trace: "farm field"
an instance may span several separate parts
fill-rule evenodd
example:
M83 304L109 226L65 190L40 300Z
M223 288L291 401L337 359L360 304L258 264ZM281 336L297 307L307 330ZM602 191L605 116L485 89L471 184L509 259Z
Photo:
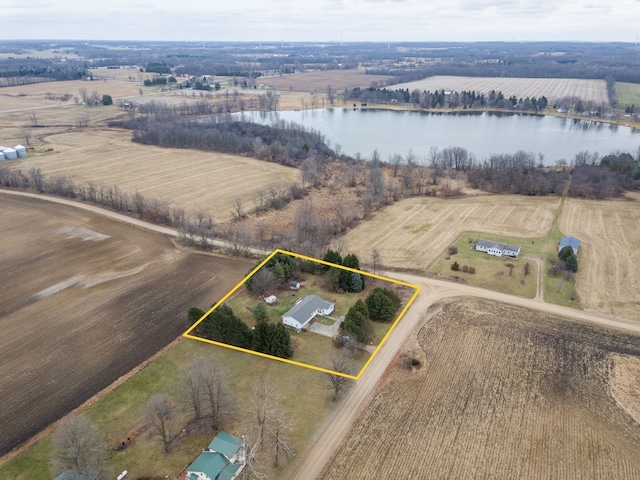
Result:
M282 91L303 92L325 94L329 85L339 94L346 88L353 88L357 87L368 88L374 81L384 86L391 77L382 75L367 75L364 70L326 70L328 71L309 72L289 74L276 76L266 76L260 78L260 82L276 90Z
M640 317L640 302L638 295L640 288L640 273L637 266L640 262L640 255L637 246L640 235L640 195L628 192L627 199L617 200L596 200L567 199L558 227L564 234L574 236L581 240L579 255L579 267L576 285L581 304L584 308L613 316L620 316L631 319Z
M398 89L408 89L412 91L416 89L431 91L439 90L454 91L473 91L488 94L491 90L502 91L505 97L516 96L520 98L546 96L550 102L566 96L576 96L585 101L590 101L608 104L608 99L605 80L537 78L460 77L452 76L433 76L422 80L394 85L389 88Z
M5 453L68 412L160 350L183 332L186 325L186 310L193 305L207 305L224 294L240 279L252 262L209 255L188 253L178 248L166 238L91 213L46 202L0 195L0 222L3 234L0 238L0 276L3 280L0 292L0 389L2 396L0 455Z
M551 227L560 200L556 197L538 197L481 195L465 197L457 199L419 198L404 199L375 214L371 219L360 224L343 237L348 249L359 252L364 261L369 262L372 251L377 250L380 255L382 264L387 268L407 269L424 272L448 246L452 244L464 231L477 231L517 237L540 237L545 235ZM527 253L523 244L523 254Z
M130 132L108 129L103 130L77 131L48 136L45 143L56 150L51 154L31 155L10 164L26 172L31 168L40 168L46 175L57 174L69 175L77 184L116 185L123 191L132 194L139 192L146 197L169 201L192 213L199 210L211 215L216 222L226 221L232 218L235 197L240 197L247 209L254 207L252 201L256 191L290 183L296 178L297 170L276 164L245 157L183 149L171 149L137 144L130 142Z
M640 108L640 84L620 82L616 82L615 86L618 99L618 103L619 107L623 109L630 106L635 105L636 108Z
M639 399L633 392L639 381L632 376L640 367L640 349L637 337L572 322L520 308L486 301L469 299L448 304L426 321L405 349L406 355L420 361L421 366L410 373L399 361L388 374L386 383L378 392L339 448L337 455L325 472L322 479L415 478L640 478L640 462L636 453L640 444Z

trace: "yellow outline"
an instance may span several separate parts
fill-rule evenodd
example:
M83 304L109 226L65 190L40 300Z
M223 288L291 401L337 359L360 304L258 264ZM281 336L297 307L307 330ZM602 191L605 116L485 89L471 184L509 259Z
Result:
M412 304L421 290L420 286L359 270L331 263L311 257L280 249L276 249L269 255L220 300L215 304L196 322L183 334L184 337L203 342L275 360L294 365L348 378L354 380L358 380L362 375L396 326ZM269 355L251 350L191 335L190 332L194 329L214 310L222 304L242 286L252 276L259 270L273 257L279 253L289 255L309 261L339 268L382 280L412 288L416 291L407 303L367 361L356 376L334 371L320 367L283 358Z

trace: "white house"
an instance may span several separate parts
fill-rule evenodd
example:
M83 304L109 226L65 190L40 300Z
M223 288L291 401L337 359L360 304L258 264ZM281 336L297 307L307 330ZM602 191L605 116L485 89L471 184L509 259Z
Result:
M310 295L297 302L292 308L282 315L283 324L292 327L299 331L318 315L330 315L334 310L334 303L327 301L316 295Z
M476 243L475 250L485 252L491 255L499 257L506 256L517 258L519 256L521 247L514 245L506 244L489 240L479 239Z

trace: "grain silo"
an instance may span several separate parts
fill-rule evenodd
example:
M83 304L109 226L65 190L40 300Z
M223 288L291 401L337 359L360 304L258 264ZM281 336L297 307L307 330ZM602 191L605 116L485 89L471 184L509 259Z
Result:
M4 156L6 160L16 159L17 157L17 153L15 149L11 148L5 148L3 151Z
M19 144L15 147L15 148L18 158L23 158L27 156L27 151L25 147L23 145Z
M3 151L0 150L0 161L6 160L5 159Z

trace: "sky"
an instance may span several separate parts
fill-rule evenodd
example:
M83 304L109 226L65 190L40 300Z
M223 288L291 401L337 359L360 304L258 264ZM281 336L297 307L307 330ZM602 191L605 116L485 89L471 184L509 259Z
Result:
M403 41L615 41L634 42L640 39L640 0L442 0L438 2L429 0L103 0L0 0L0 39L147 40L200 41L341 41L345 42L368 41L398 42Z

